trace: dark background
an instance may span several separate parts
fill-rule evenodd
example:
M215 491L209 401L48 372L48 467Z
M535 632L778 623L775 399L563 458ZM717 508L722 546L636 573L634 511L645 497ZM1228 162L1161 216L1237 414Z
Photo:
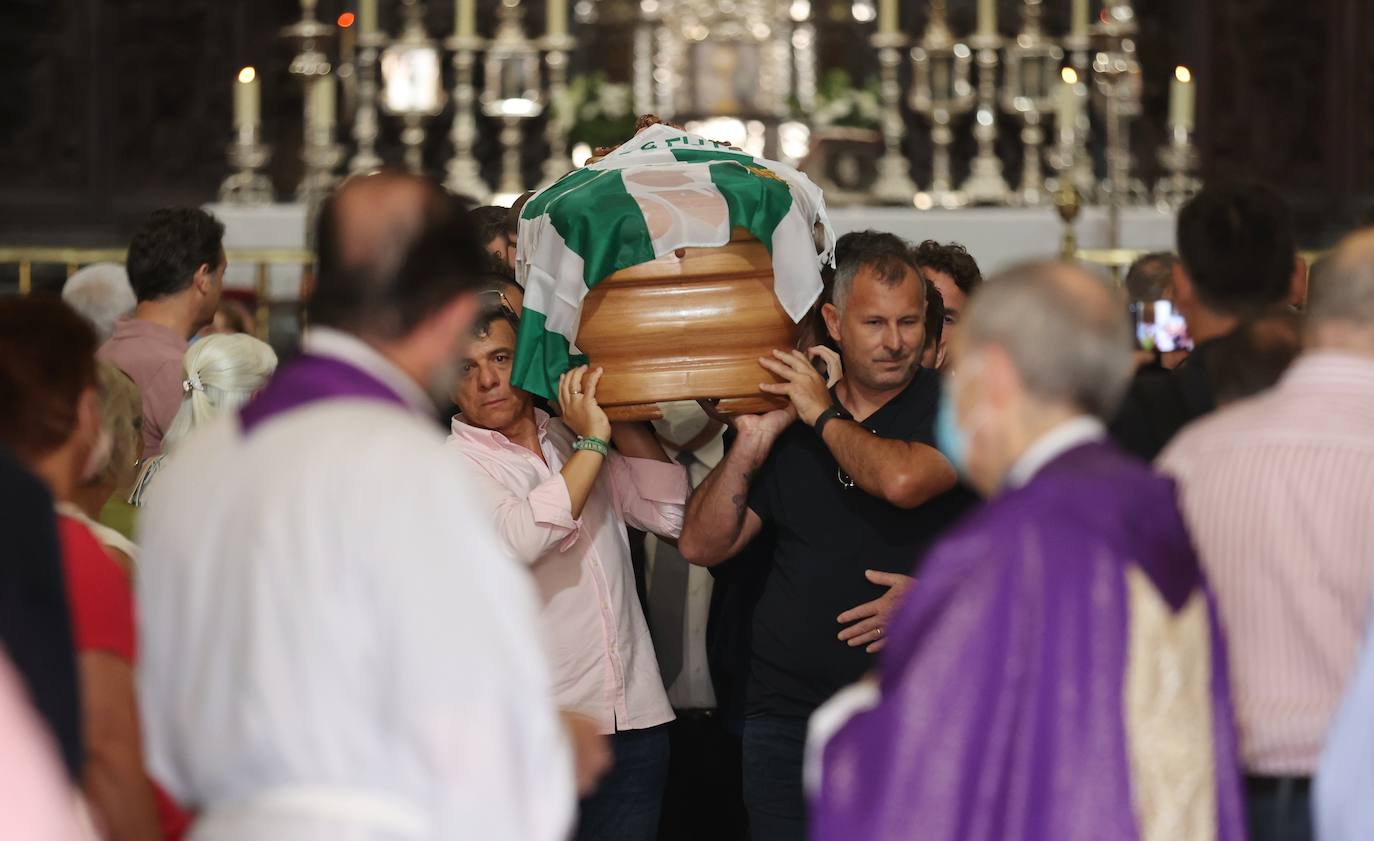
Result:
M252 63L261 74L265 140L276 150L270 170L280 198L287 198L299 177L301 89L285 70L294 49L277 33L300 16L294 0L3 0L0 4L0 77L7 87L0 99L0 244L122 246L141 215L160 204L209 202L228 169L224 153L231 134L231 81L239 67ZM1374 41L1374 5L1357 0L1136 0L1146 113L1132 129L1141 172L1153 180L1173 65L1188 64L1198 79L1198 139L1204 177L1259 176L1285 192L1294 207L1305 247L1321 247L1364 217L1374 197L1374 53L1361 47ZM875 71L872 50L855 48L871 30L852 21L848 0L812 0L820 30L820 68L845 67L858 79ZM629 74L631 0L597 0L599 23L594 31L583 30L573 69L601 66L623 81ZM448 155L449 111L431 122L426 164L437 174ZM926 127L910 114L908 143L921 184L928 180ZM479 155L494 183L498 157L494 126L479 117ZM428 12L431 35L451 32L453 3L431 0ZM526 165L532 182L544 153L537 122L527 128ZM1055 34L1066 29L1068 0L1046 0L1046 30ZM915 36L925 24L925 2L903 0L904 28ZM950 2L955 32L973 29L974 0ZM383 157L400 160L395 120L383 119ZM1019 2L1002 0L1001 25L1007 35L1020 26ZM543 33L543 1L527 0L526 32ZM1020 158L1015 127L1002 119L1004 159ZM332 22L353 0L319 0L319 19ZM496 0L479 0L479 32L492 33ZM383 27L396 31L399 2L382 0ZM962 144L970 144L966 123L956 128ZM956 158L956 178L966 165Z

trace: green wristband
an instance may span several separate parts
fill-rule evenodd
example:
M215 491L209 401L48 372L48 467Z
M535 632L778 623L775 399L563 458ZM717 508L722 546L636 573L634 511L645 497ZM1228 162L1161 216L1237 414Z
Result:
M595 437L579 437L573 444L574 450L582 450L596 452L603 456L607 456L609 452L609 442L603 440Z

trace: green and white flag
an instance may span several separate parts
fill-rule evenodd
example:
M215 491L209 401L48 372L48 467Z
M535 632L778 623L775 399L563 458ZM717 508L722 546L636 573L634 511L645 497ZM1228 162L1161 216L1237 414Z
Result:
M785 165L756 157L659 123L645 129L598 162L572 172L529 199L519 219L517 273L526 291L512 379L516 386L552 399L559 375L578 360L576 341L583 301L589 289L618 270L643 263L685 247L717 247L729 242L734 227L744 227L769 249L773 263L775 295L794 322L806 314L821 291L820 268L831 262L834 239L821 192L805 175ZM814 226L823 230L824 248L817 254Z

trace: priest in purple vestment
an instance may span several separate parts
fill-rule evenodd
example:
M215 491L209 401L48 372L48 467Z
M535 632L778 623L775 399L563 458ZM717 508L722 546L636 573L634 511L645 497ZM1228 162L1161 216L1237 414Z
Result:
M897 841L1164 841L1244 841L1244 829L1223 642L1211 596L1179 512L1172 482L1107 442L1101 418L1111 416L1132 371L1128 326L1118 297L1098 280L1067 264L1043 263L1018 267L988 282L973 296L957 341L958 365L941 409L941 449L987 501L933 547L893 627L876 675L843 691L812 717L807 774L815 841Z

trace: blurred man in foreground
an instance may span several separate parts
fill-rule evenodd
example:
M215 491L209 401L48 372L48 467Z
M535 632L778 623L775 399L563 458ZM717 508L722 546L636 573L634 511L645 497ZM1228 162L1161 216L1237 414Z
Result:
M1188 838L1244 841L1222 639L1170 482L1105 441L1105 425L1133 370L1128 328L1117 297L1093 277L1063 264L1033 264L1009 270L972 296L957 342L959 368L941 403L940 448L988 502L937 543L924 561L922 578L895 619L879 674L843 691L812 718L807 779L813 798L813 839L841 841L910 838L937 841Z
M1310 288L1303 351L1271 389L1186 428L1160 457L1159 466L1179 482L1183 508L1200 557L1216 589L1221 615L1229 632L1232 674L1249 815L1255 841L1299 841L1313 837L1308 791L1325 742L1338 704L1355 670L1374 586L1374 362L1374 233L1362 232L1342 243L1331 265ZM1368 766L1370 754L1362 753L1359 761Z
M320 210L318 284L303 355L282 368L252 404L205 427L181 446L144 504L139 594L145 655L140 670L148 761L180 800L198 810L197 839L521 839L562 841L572 821L575 790L567 738L555 713L534 592L526 573L501 550L459 459L444 449L432 399L450 385L475 309L482 246L455 199L421 177L382 173L345 182Z

